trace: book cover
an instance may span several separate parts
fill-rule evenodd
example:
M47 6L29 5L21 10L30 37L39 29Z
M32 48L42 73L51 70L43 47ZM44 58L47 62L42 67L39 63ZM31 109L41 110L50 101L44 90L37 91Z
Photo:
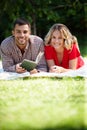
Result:
M39 52L39 54L37 56L36 60L34 61L29 60L25 59L23 60L20 66L23 68L24 68L28 71L30 71L34 69L34 67L35 69L41 59L44 53L45 52Z

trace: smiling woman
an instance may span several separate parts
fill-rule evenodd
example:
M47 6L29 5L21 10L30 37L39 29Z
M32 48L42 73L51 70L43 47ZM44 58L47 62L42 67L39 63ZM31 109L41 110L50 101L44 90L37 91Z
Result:
M48 67L50 72L54 72L59 73L65 72L70 70L74 70L79 68L84 65L84 62L82 57L81 56L78 44L76 37L72 35L68 28L63 24L54 24L50 29L45 38L45 56L47 61Z

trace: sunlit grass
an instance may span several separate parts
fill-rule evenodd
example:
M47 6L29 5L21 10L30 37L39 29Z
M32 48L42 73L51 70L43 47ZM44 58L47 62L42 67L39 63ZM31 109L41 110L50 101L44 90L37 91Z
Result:
M65 78L61 79L55 78L32 78L34 79L29 78L24 80L23 79L8 81L0 81L0 129L3 130L32 130L34 129L39 130L43 130L47 129L51 130L52 129L61 130L66 130L70 129L79 130L84 127L84 129L87 125L87 122L84 115L85 115L87 106L86 107L85 96L85 79L81 78Z

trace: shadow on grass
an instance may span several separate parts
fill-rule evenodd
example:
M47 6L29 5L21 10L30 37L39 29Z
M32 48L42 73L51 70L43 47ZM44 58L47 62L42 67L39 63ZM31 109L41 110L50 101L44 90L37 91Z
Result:
M60 126L53 128L48 127L50 128L37 129L29 129L31 128L27 129L29 128L24 129L20 129L21 130L87 130L87 128L83 126L75 127L71 126L73 127L67 126L65 126L61 127L63 126L58 127ZM19 130L19 129L18 129L18 130Z
M86 130L83 126L79 128L75 128L66 126L67 127L59 127L53 128L41 129L42 130Z

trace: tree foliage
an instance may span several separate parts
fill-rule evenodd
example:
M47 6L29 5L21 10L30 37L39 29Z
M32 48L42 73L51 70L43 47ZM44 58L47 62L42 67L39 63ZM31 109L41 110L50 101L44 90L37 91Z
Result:
M51 26L55 23L63 23L67 25L73 32L81 32L83 33L87 28L87 15L86 17L87 11L87 3L83 0L2 0L4 1L0 2L0 31L1 35L0 36L0 40L1 40L7 36L11 35L12 26L15 19L19 17L24 17L29 20L32 26L32 33L40 36L43 38L46 34Z

